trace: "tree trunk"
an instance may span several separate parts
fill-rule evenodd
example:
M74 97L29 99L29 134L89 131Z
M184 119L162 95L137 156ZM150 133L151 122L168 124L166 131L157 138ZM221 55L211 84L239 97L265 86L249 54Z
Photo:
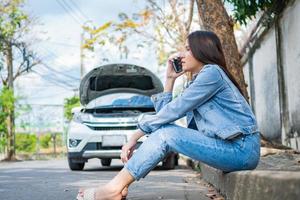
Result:
M56 135L57 137L56 133L54 133L52 134L53 142L53 152L55 158L56 156L56 140L57 138Z
M240 86L245 96L247 101L249 101L249 98L247 90L247 86L244 79L243 70L240 63L240 58L235 38L233 30L233 26L234 24L232 19L228 15L221 0L197 0L198 12L202 22L202 26L208 31L212 31L217 34L221 41L225 57L226 63L228 69L234 77Z
M9 110L9 114L7 118L7 134L8 132L7 139L8 143L7 150L7 156L5 160L16 160L15 151L15 131L14 126L15 128L14 121L14 106L10 109ZM12 92L14 91L13 78L13 58L12 47L11 43L8 43L7 46L6 54L6 58L8 73L8 87Z

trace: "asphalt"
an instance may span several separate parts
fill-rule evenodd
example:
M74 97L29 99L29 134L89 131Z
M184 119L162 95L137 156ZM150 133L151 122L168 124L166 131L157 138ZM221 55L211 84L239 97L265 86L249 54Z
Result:
M101 167L99 160L95 159L90 160L83 171L75 172L69 170L66 159L58 159L56 160L35 161L9 162L0 162L0 200L74 200L76 196L77 192L80 187L93 187L105 184L109 180L123 167L119 160L113 160L112 167ZM156 199L183 200L198 200L221 199L223 198L208 184L201 178L201 174L190 169L181 164L180 166L173 170L163 170L159 167L149 173L146 178L132 184L129 190L128 200L152 200Z

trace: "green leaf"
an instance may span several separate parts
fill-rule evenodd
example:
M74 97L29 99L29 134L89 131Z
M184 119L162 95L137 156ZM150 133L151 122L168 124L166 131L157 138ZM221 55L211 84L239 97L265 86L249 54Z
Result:
M67 120L71 120L72 118L73 117L71 112L72 108L80 106L80 101L78 96L74 96L70 98L66 98L64 101L64 116Z

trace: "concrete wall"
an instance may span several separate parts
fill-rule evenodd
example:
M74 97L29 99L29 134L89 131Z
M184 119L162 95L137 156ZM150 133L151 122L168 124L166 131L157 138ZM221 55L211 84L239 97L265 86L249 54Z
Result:
M248 53L248 61L243 65L246 83L249 85L248 90L251 100L251 104L255 112L261 132L265 137L274 141L279 141L296 149L300 149L300 140L299 136L300 132L300 65L300 1L295 1L287 6L280 17L278 23L274 23L271 28L268 29L266 33L261 35L257 42ZM282 115L287 112L286 117ZM287 123L283 124L286 118ZM277 33L281 33L279 37Z
M283 16L280 20L280 26L282 30L282 56L284 71L285 81L287 92L287 99L289 114L290 122L292 131L295 137L291 139L291 145L294 146L298 145L299 150L300 148L300 141L299 137L300 131L300 21L299 23L300 15L300 2L296 1L293 6L287 8L284 12ZM294 138L298 137L298 144L296 142Z
M245 65L243 67L243 72L245 76L244 75L245 81L245 82L247 85L248 86L247 89L248 94L250 95L251 91L250 87L251 87L249 76L250 76L249 67L249 63L245 63ZM251 106L252 105L252 101L250 101Z
M275 34L274 29L271 29L269 33L265 36L265 40L262 41L259 48L255 51L252 57L252 63L254 77L255 97L255 111L260 130L263 134L269 138L274 140L281 139L280 119L279 106L278 85L277 83L278 79L277 74L276 59L276 55Z

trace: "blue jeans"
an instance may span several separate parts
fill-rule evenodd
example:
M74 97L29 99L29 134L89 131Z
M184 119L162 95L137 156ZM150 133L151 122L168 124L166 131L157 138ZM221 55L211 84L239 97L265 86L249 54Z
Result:
M143 178L161 161L162 161L169 152L177 152L185 155L193 159L198 160L220 170L227 172L242 170L254 169L257 165L260 157L260 139L259 132L249 135L243 135L231 140L227 140L216 138L206 136L196 130L183 127L173 124L167 124L158 129L150 134L148 138L141 145L124 166L134 178L136 180Z

